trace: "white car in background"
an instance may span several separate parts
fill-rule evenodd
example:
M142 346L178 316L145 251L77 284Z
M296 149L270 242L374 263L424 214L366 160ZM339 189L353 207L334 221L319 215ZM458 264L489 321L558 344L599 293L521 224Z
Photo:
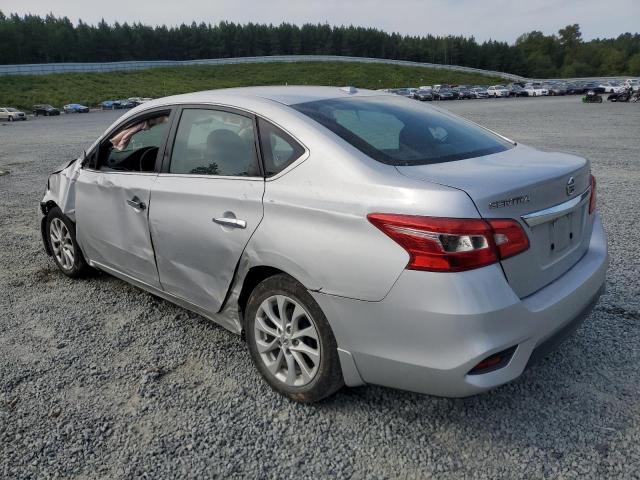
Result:
M25 113L14 108L10 107L0 107L0 120L5 120L11 122L19 120L26 121L27 117Z
M600 84L600 87L604 89L604 93L621 93L624 89L625 87L617 82L604 82Z
M505 86L501 85L494 85L496 86L491 86L487 88L487 93L489 97L495 97L493 98L502 97L509 97L510 93L508 89Z
M524 90L527 94L529 96L545 96L549 94L548 89L547 89L541 86L543 85L537 84L526 84L524 88Z
M473 93L474 98L488 98L488 96L487 89L480 87L476 87L471 89L472 95Z

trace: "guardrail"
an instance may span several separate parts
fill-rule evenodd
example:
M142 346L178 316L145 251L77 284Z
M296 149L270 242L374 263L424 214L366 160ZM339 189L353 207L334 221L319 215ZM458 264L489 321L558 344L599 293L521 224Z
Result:
M176 61L170 60L146 61L99 62L91 63L54 63L32 64L0 65L0 75L39 75L55 73L84 72L107 72L148 69L153 68L199 65L219 65L262 63L283 62L308 62L313 61L338 62L379 63L384 64L446 70L500 77L510 81L526 81L524 77L507 73L454 65L427 63L400 60L360 57L321 55L284 55L278 56L243 57Z

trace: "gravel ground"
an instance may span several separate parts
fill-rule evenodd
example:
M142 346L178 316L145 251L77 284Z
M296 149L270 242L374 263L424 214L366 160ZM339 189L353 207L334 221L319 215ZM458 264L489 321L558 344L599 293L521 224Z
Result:
M110 112L36 119L18 124L0 126L0 168L11 172L0 178L0 364L0 478L7 478L278 478L640 478L640 281L639 123L640 106L633 104L583 105L577 97L449 102L440 104L519 141L544 149L569 151L590 157L598 182L598 201L609 236L612 260L607 292L589 319L563 347L517 381L480 396L454 401L370 386L345 390L319 405L303 406L287 401L270 390L253 367L241 339L199 317L104 274L76 282L58 273L40 244L38 206L49 171L66 159L74 157L118 115Z

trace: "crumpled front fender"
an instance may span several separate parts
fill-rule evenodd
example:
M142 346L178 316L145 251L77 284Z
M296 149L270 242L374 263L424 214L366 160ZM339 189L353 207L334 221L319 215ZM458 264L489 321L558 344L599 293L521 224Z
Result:
M48 177L47 187L43 198L40 203L42 212L45 216L53 204L59 207L65 215L75 222L75 185L81 166L81 159L76 159L63 165Z

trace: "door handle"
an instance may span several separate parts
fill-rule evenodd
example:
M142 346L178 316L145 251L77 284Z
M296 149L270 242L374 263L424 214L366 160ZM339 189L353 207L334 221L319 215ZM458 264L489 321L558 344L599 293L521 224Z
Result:
M247 225L246 221L238 219L225 217L220 217L216 218L213 218L212 221L220 225L228 227L245 229Z
M128 205L134 208L140 210L142 210L146 209L146 204L140 200L137 196L134 196L133 198L126 201Z

